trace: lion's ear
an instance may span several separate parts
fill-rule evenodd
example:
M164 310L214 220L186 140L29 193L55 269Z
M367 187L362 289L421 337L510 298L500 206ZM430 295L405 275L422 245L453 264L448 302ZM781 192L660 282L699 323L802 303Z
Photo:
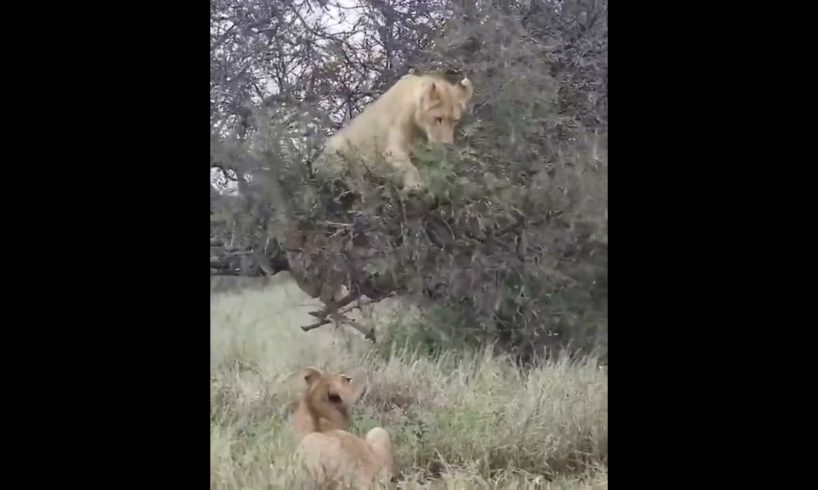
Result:
M425 84L425 94L427 98L430 102L435 102L439 101L441 97L441 93L440 89L435 81L431 80L427 80Z
M460 98L459 96L459 101L461 109L465 110L468 102L472 97L474 92L472 83L468 78L464 78L456 85L459 90Z
M473 86L471 82L468 78L465 78L459 82L458 86L461 90L461 96L463 103L468 102L472 98L474 90L473 91Z
M312 386L316 382L322 377L322 373L317 369L312 367L305 368L304 377L305 381L308 386Z

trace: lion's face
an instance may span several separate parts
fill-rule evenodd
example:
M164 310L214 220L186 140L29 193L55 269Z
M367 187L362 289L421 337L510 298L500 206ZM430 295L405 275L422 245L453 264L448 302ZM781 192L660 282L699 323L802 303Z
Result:
M326 375L314 368L308 368L304 377L307 384L310 395L310 399L315 402L322 402L335 409L345 412L365 394L367 387L365 381L354 378L345 373Z
M460 119L467 102L471 99L473 92L471 83L467 78L454 85L449 85L438 82L431 82L425 87L421 96L421 105L416 117L416 122L426 135L428 142L434 145L449 145L454 143L454 130Z

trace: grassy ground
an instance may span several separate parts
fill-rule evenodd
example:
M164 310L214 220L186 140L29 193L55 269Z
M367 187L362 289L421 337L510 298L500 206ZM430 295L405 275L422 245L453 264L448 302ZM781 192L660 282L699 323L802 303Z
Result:
M387 356L356 336L335 332L330 325L305 334L298 327L311 321L306 313L314 303L285 278L260 289L212 296L211 305L211 489L307 488L297 467L288 458L296 443L286 428L288 416L304 386L301 369L310 364L326 370L365 373L370 381L368 393L353 411L353 432L361 435L373 426L382 426L392 434L400 488L492 488L607 489L607 378L591 359L570 363L564 359L550 361L524 375L506 360L483 353L459 359L448 356L430 359L393 348Z

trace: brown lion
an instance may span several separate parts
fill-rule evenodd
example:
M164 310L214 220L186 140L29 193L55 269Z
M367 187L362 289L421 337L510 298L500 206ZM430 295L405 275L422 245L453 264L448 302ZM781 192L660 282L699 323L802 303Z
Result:
M350 422L348 410L366 391L366 383L354 383L352 378L344 374L326 375L314 368L307 368L304 377L308 387L301 399L293 420L297 431L304 435L296 451L296 455L312 480L324 488L371 488L377 481L387 481L392 478L394 469L391 440L389 435L383 428L375 428L369 431L364 440L346 431Z
M305 370L304 377L307 387L292 417L292 423L297 433L302 436L313 432L348 428L350 422L349 409L365 394L367 387L365 382L356 380L343 373L328 375L315 368L310 367Z

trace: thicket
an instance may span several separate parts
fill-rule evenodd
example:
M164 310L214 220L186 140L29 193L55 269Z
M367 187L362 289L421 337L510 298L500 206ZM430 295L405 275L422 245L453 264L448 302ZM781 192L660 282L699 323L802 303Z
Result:
M358 0L328 1L214 0L211 4L211 171L213 178L211 221L211 274L262 275L288 268L318 284L339 278L372 297L394 291L421 307L423 320L411 328L430 344L491 343L523 360L546 347L597 348L604 359L607 336L607 1L556 0L500 1ZM388 183L366 182L356 204L351 207L312 178L311 167L327 137L408 71L441 73L455 81L467 75L476 87L471 112L461 120L454 149L419 153L416 163L431 185L423 205L402 199ZM282 253L286 232L294 221L303 224L308 257L295 268Z

